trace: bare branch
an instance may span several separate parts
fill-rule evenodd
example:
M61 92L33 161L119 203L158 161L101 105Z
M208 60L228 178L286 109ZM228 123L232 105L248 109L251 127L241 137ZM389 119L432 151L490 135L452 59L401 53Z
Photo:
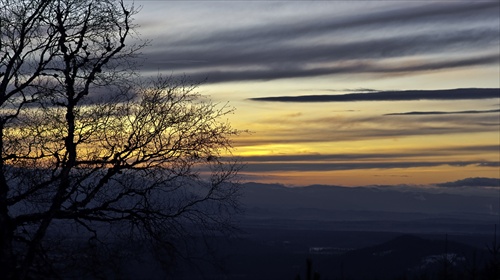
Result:
M198 85L185 77L178 79L160 76L152 80L141 80L133 67L135 54L146 44L130 45L126 44L135 27L131 21L136 10L117 0L0 0L0 246L0 274L16 279L25 279L42 272L51 277L64 274L64 263L58 263L47 270L41 268L48 263L65 262L58 257L68 249L55 239L57 228L61 228L58 235L104 240L108 231L126 233L134 240L147 240L153 251L160 247L167 254L181 253L175 241L190 234L208 233L230 229L231 214L238 210L238 187L234 179L241 166L236 162L225 160L231 157L231 138L241 132L222 120L234 110L226 104L216 104L196 92Z

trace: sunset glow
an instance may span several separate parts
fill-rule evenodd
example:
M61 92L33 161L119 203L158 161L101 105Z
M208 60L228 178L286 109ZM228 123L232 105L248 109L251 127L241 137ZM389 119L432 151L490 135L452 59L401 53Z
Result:
M246 166L240 174L245 181L281 183L289 185L326 184L351 186L379 184L431 184L473 177L500 178L500 79L500 7L498 2L448 2L320 1L316 2L284 1L217 1L197 2L137 1L143 9L136 19L142 37L153 40L151 48L144 51L143 75L155 75L158 71L179 75L186 74L196 80L207 80L199 87L200 92L223 104L228 101L236 110L228 119L234 128L251 131L234 139L235 153ZM401 100L411 90L430 91L437 96L450 89L466 89L452 92L445 99L423 97ZM327 96L348 95L344 101L311 101L310 96ZM384 100L366 100L370 95L397 92ZM489 95L477 97L476 89L490 89Z

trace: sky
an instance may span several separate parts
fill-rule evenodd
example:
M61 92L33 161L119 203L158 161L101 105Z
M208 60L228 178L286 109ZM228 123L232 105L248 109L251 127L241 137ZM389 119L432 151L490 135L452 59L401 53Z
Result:
M290 185L325 184L351 186L363 185L428 184L448 182L474 177L500 178L500 2L495 1L151 1L136 0L135 5L141 8L135 19L139 36L152 42L142 50L144 61L140 69L143 75L155 75L159 72L175 76L186 75L196 81L204 81L198 91L223 105L227 102L237 110L228 117L234 128L251 131L234 138L234 153L246 165L240 173L242 180Z

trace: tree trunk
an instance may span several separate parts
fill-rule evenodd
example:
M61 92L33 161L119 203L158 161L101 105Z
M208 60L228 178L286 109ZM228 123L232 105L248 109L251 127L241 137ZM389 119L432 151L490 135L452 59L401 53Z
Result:
M11 217L9 215L7 200L9 189L5 175L3 171L4 165L3 151L0 151L0 222L0 275L6 279L12 279L16 278L16 261L13 252L13 236L14 228ZM3 147L3 123L0 123L0 147Z
M60 183L57 192L54 197L50 208L43 218L34 236L29 245L29 248L23 263L20 279L26 279L30 268L33 264L37 252L45 235L57 212L60 210L71 183L70 174L75 164L77 154L76 149L76 145L74 142L75 120L73 99L69 98L69 104L67 108L66 118L68 131L65 140L65 145L68 156L66 162L63 166L60 176ZM72 93L71 88L67 92Z
M12 244L13 238L13 229L12 225L11 220L8 214L6 205L2 204L0 212L0 275L6 279L16 279L16 261L14 257Z

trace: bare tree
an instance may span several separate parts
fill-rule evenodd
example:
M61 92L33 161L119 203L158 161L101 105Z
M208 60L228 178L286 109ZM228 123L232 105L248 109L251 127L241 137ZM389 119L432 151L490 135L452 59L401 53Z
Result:
M230 227L231 214L237 207L237 188L233 181L239 166L220 157L231 152L231 137L239 133L223 119L233 109L213 103L196 92L197 85L184 78L158 77L153 82L138 82L132 64L134 56L143 44L126 46L125 42L132 34L131 18L136 12L133 6L127 8L121 1L109 0L0 0L0 274L13 279L26 279L33 275L56 275L62 271L62 264L67 261L68 241L83 240L89 245L125 236L146 242L163 258L177 249L175 240L189 233L214 232Z

